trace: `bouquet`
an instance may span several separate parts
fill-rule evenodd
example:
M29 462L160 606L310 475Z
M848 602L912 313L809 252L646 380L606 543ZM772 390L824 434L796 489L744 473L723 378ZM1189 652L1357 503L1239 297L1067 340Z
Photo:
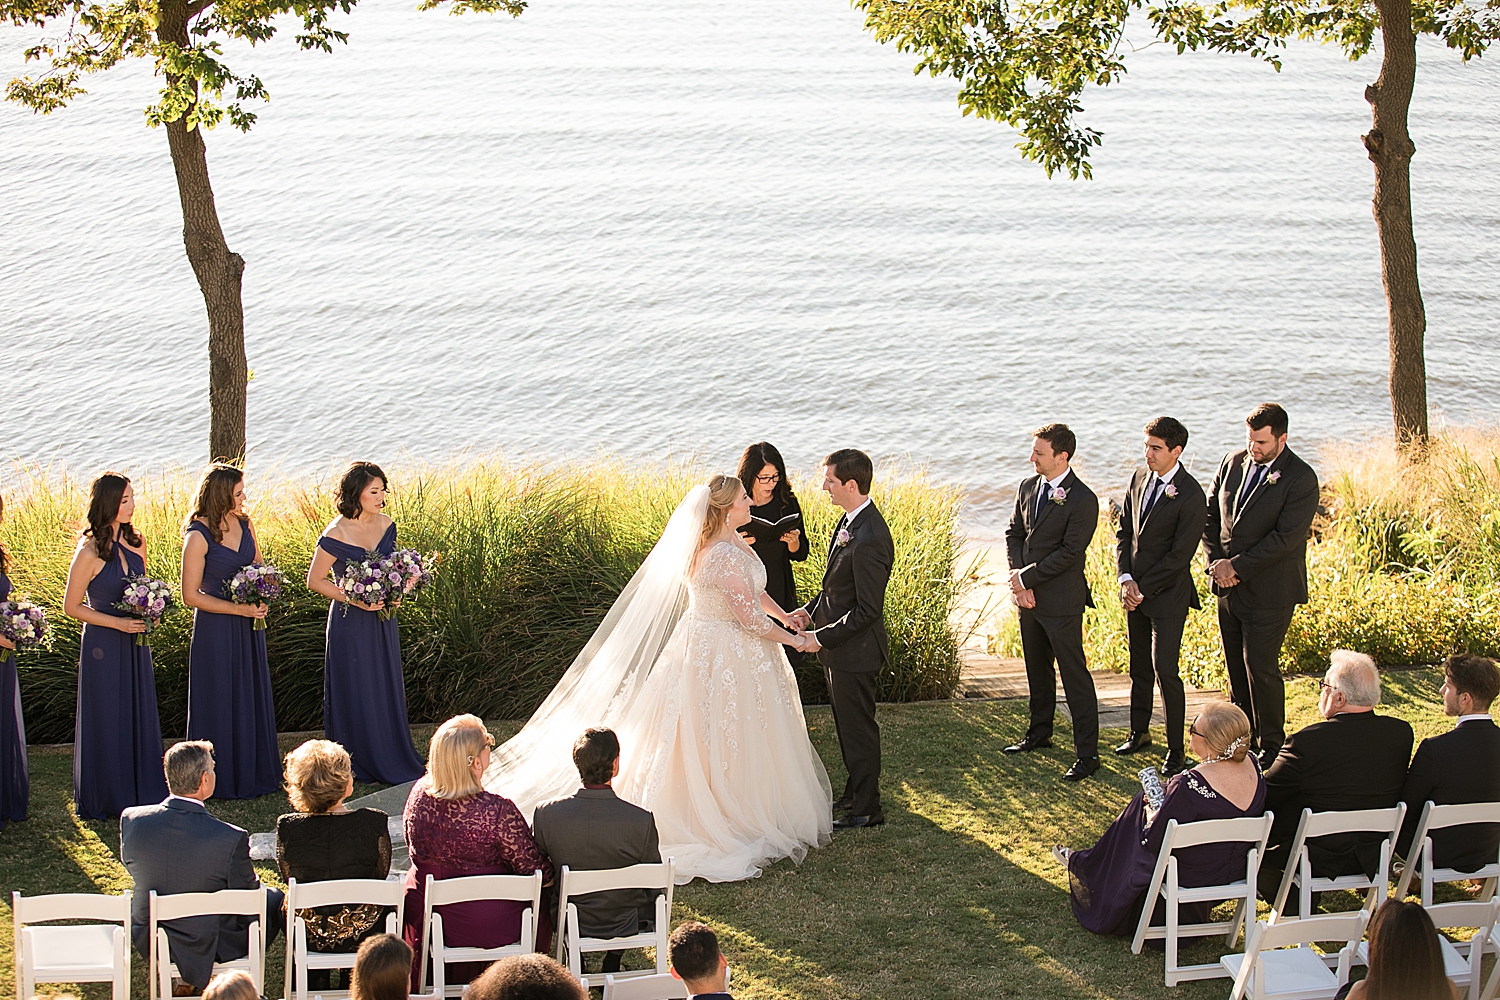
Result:
M26 649L38 646L45 640L48 630L48 626L44 609L23 599L17 598L0 602L0 635L13 643L17 649ZM0 663L14 655L15 650L0 649Z
M351 600L357 600L367 605L384 604L377 613L383 621L395 616L399 604L403 598L416 593L430 582L433 575L432 571L441 559L436 553L423 554L411 549L400 549L383 558L372 552L364 560L348 562L337 584Z
M269 564L254 564L244 567L224 584L228 599L235 604L268 604L282 597L286 581L285 575L279 568ZM267 622L264 618L253 618L252 630L264 630Z
M394 572L400 577L400 589L396 596L397 600L414 597L432 581L435 569L442 559L436 551L425 555L413 549L399 549L386 559L387 573Z
M135 645L149 645L148 634L157 627L165 613L175 606L170 585L164 581L153 578L145 574L137 574L126 577L123 599L114 605L115 609L125 612L129 615L143 619L146 624L146 630L136 634Z

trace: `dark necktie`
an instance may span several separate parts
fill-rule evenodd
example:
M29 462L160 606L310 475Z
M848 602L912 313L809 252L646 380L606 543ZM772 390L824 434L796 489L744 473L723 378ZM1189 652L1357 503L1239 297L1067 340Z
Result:
M1162 480L1158 477L1153 477L1153 481L1148 489L1147 496L1141 510L1141 520L1144 521L1149 514L1160 495L1163 488Z
M1039 488L1037 505L1035 513L1035 518L1039 518L1050 495L1052 488L1049 482L1044 479Z
M1259 464L1253 464L1235 508L1236 515L1242 509L1245 503L1258 486L1266 468Z

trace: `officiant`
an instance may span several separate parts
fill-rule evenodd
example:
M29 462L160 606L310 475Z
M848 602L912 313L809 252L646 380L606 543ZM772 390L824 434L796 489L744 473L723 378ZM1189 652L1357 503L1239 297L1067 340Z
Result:
M781 453L768 442L751 444L744 452L738 466L738 476L751 500L750 514L754 520L741 531L767 569L766 593L783 609L790 612L801 606L796 591L792 562L807 559L809 546L802 529L801 507L789 483ZM795 526L781 532L767 532L767 528L791 517Z

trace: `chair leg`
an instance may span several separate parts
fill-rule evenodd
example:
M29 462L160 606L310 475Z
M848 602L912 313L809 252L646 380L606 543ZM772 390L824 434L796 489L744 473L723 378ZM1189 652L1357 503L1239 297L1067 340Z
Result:
M1178 972L1178 930L1179 926L1177 873L1175 864L1169 863L1167 879L1165 977L1167 986L1177 986L1179 981Z

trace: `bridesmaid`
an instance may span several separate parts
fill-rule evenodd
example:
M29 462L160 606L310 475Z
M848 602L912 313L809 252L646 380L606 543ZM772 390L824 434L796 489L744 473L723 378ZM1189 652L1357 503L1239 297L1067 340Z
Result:
M145 630L145 622L112 608L123 598L125 577L146 572L146 543L130 524L135 503L129 478L106 471L92 483L87 528L82 532L67 578L63 612L84 623L81 636L74 751L74 791L77 815L97 819L117 817L125 807L159 802L168 797L163 768L164 749L160 730L150 646L135 644L135 636Z
M381 620L376 614L384 604L368 605L349 598L329 576L341 576L348 561L365 559L371 553L387 555L396 549L397 525L381 511L386 501L386 476L374 463L354 462L343 475L336 504L340 513L321 534L307 577L307 587L331 599L326 635L324 725L326 737L349 750L358 781L399 784L415 780L426 770L413 745L408 724L398 627L395 618Z
M25 734L18 682L17 660L14 643L0 636L0 655L6 658L0 662L0 830L9 822L26 820L29 801L29 776ZM0 541L0 601L6 600L13 589L8 576L11 561L8 549ZM0 524L4 517L4 501L0 497Z
M266 617L264 604L237 604L227 599L225 583L246 566L263 562L245 507L246 495L242 470L226 464L214 464L204 474L193 513L186 524L181 574L183 602L195 610L190 648L186 739L211 741L215 747L216 798L253 798L280 790L279 754L264 631L255 631L252 621Z

